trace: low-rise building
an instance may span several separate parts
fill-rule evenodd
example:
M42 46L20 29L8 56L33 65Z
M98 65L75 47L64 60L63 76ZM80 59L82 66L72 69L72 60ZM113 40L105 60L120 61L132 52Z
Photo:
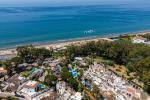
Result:
M113 97L118 99L115 100L140 100L141 96L141 94L142 90L137 88L135 88L132 86L130 86L128 82L124 80L120 77L116 75L112 72L103 67L103 65L98 64L94 63L94 65L91 65L87 71L86 70L83 76L83 79L87 79L91 80L93 84L97 85L100 90L102 91L102 95L106 98L109 97ZM111 96L107 95L110 94L110 90L112 95Z
M30 72L29 78L30 77L31 78L36 77L40 76L39 77L43 74L44 70L43 69L33 68Z
M50 90L42 92L33 97L32 100L55 100L59 98L56 92L52 89L50 89Z
M79 92L75 92L72 88L67 85L68 84L62 81L61 81L57 83L56 86L57 92L61 99L64 100L82 100L83 97L81 93Z
M37 91L39 83L36 81L28 81L23 87L20 92L21 92L25 94L29 97L31 98L31 97L37 93Z
M40 83L36 81L35 81L30 80L26 82L22 87L19 92L21 94L26 97L27 100L41 100L43 98L50 96L51 93L51 97L54 92L55 94L55 92L50 90L48 87L43 84Z
M20 71L24 71L28 66L28 64L26 63L22 63L24 64L20 64L17 66Z
M2 90L5 91L9 92L13 92L17 91L17 90L23 83L27 81L27 79L17 74L13 76L10 78L6 80L8 81L5 81L5 85Z
M4 69L4 67L0 67L0 77L2 77L7 74L7 70Z
M126 88L125 94L126 92L125 96L130 99L133 100L133 99L136 100L140 100L141 96L141 95L140 91L139 91L132 87L128 86ZM134 99L135 98L137 99Z
M148 40L146 38L138 37L134 37L133 39L133 43L144 43Z
M142 43L148 45L150 45L150 40L149 42L146 38L140 37L134 37L132 41L134 43Z
M82 61L84 59L80 57L76 57L73 59L80 61Z

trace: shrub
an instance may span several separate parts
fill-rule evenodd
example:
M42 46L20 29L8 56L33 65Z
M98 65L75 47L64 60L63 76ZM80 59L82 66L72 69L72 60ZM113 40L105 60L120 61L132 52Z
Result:
M121 70L120 69L116 69L117 72L121 72Z

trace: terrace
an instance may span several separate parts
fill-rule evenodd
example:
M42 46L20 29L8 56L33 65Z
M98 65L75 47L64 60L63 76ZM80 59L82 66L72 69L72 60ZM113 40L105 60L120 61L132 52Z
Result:
M4 91L10 92L14 92L18 90L18 89L23 83L27 81L27 79L17 74L11 77L12 78L7 79L7 81L3 83L5 84L2 89Z
M23 86L23 90L22 88L21 92L26 94L31 97L33 95L37 93L37 90L39 83L35 81L29 81Z
M7 70L4 69L4 67L0 67L0 77L6 75L7 74Z
M150 41L148 41L148 39L138 36L137 36L133 38L132 42L135 43L144 43L142 44L150 45Z
M101 90L103 95L106 96L103 93L106 92L111 91L114 95L114 97L117 96L117 98L125 98L120 100L126 100L134 98L132 97L140 98L140 92L143 92L140 90L138 90L132 87L127 83L129 82L127 82L120 77L116 75L112 72L108 70L102 65L98 64L95 61L93 66L92 64L89 69L86 71L85 72L83 76L83 79L88 79L92 80L92 83L98 86L99 89ZM137 91L133 93L133 92L128 93L129 88L130 86L130 90L132 90ZM131 95L128 95L129 94Z
M62 81L60 82L58 82L56 86L57 91L59 95L62 100L82 100L82 96L80 92L76 92L67 85L68 84Z

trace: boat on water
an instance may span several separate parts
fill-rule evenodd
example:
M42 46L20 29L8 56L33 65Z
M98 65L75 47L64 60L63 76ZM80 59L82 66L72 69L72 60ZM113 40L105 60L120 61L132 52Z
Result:
M92 33L96 32L92 29L88 30L83 32L86 34Z

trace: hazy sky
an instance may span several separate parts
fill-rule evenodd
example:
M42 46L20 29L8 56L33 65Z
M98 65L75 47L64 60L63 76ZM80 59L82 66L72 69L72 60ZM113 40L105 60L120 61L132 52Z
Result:
M0 0L0 7L3 6L49 6L64 5L80 5L95 4L116 4L120 3L135 4L150 4L150 0Z

